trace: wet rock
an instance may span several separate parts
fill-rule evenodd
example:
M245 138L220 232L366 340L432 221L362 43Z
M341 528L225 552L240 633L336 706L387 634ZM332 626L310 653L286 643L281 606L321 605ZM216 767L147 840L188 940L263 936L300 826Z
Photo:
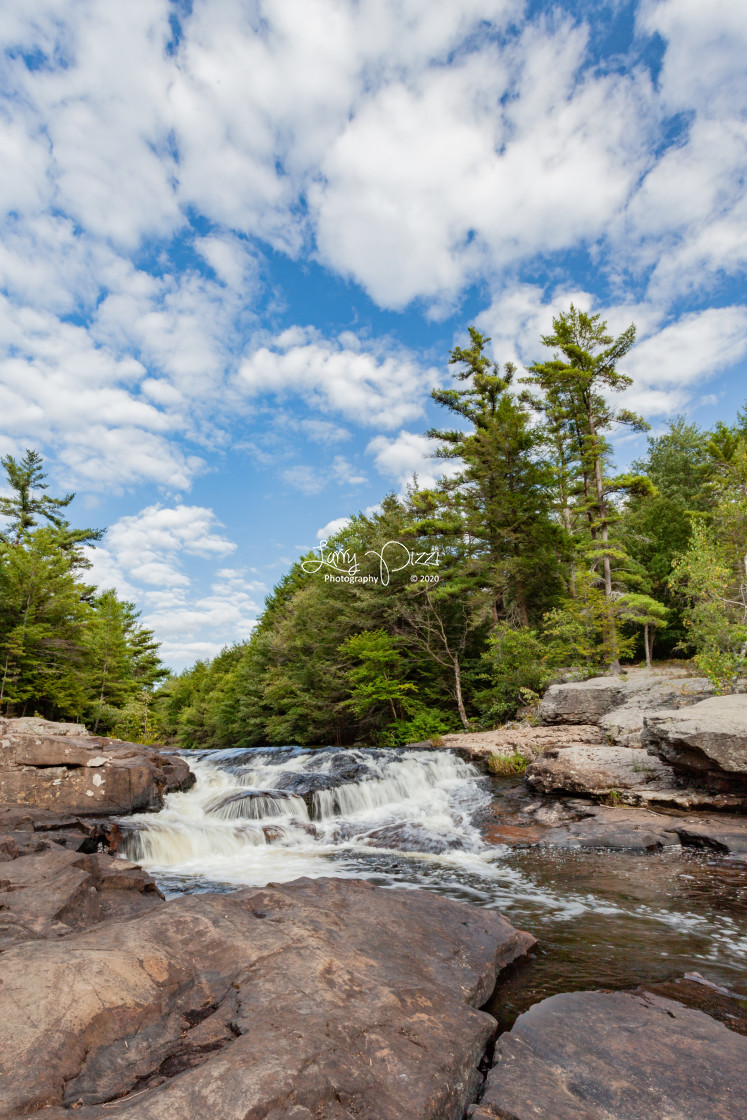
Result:
M709 698L683 710L655 711L645 717L642 741L648 751L689 777L695 776L718 788L747 792L747 694L736 694Z
M4 955L0 1007L0 1120L32 1113L41 1120L60 1120L74 1110L79 1120L203 1120L207 1115L227 1120L348 1120L400 1120L404 1113L423 1120L452 1120L463 1112L479 1080L478 1066L496 1022L478 1008L492 991L497 971L528 950L534 939L515 930L495 912L464 906L427 892L385 891L361 882L317 879L230 894L181 897L129 922L107 924L59 942L28 943Z
M596 805L594 814L578 821L566 822L548 831L541 839L541 843L549 846L572 850L586 848L650 852L678 846L680 842L674 818L640 809L621 809Z
M115 915L127 917L140 913L158 903L162 897L151 877L137 865L102 854L88 855L64 850L51 844L41 853L21 856L3 864L0 874L0 951L19 941L62 937L87 928Z
M678 838L683 846L700 848L731 856L743 862L747 862L747 820L724 816L713 818L673 822Z
M195 780L185 760L153 748L90 735L76 725L70 725L76 732L58 733L61 725L35 718L0 721L0 800L14 805L78 815L120 814L161 808L165 792L188 788Z
M543 724L600 724L614 739L620 733L622 745L640 745L634 742L623 742L639 732L642 725L636 713L664 707L677 708L695 703L712 693L712 687L706 679L689 676L686 668L667 667L651 670L635 668L618 675L609 674L582 681L553 685L546 692L540 705L539 714Z
M494 1068L490 1071L482 1101L467 1112L475 1120L718 1120L734 1120L743 1115L747 1091L747 1039L700 1011L647 992L585 992L552 996L529 1009L497 1043Z
M237 792L218 795L205 805L205 812L223 819L262 819L268 816L286 814L298 805L303 810L302 799L289 791L276 789L261 790L257 789L248 789Z

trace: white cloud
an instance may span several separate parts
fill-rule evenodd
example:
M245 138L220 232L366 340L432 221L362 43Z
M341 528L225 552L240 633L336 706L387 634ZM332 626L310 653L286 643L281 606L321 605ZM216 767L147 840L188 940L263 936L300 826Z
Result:
M367 452L373 455L376 468L383 476L395 479L403 487L412 480L413 475L417 474L419 486L428 488L435 485L440 477L456 472L458 468L453 461L439 460L434 457L439 442L419 434L403 430L393 440L383 435L372 438L367 447Z
M295 327L283 332L273 347L261 346L243 360L239 369L238 384L249 396L275 395L282 399L295 394L320 411L335 411L363 425L392 428L423 413L423 389L434 382L435 371L422 369L409 354L399 351L389 352L381 345L367 348L349 331L336 340L324 339L312 328Z
M330 521L316 532L316 538L318 541L327 540L334 536L339 532L350 524L351 517L339 517Z
M672 413L681 409L691 400L694 390L719 373L735 365L747 352L747 307L735 306L688 314L640 342L620 364L620 370L634 378L634 386L626 394L626 403L650 416Z
M359 472L345 457L337 455L334 459L332 465L332 472L334 476L340 483L355 486L362 485L368 482L367 476Z
M299 421L288 417L285 422L289 424L297 430L301 431L312 441L322 444L331 444L345 441L351 438L351 433L346 429L328 421L308 419Z
M119 594L141 606L143 624L153 629L162 646L162 657L177 668L201 656L213 656L227 643L248 639L259 611L265 585L248 578L243 569L223 567L223 559L236 551L236 544L223 534L211 508L180 505L174 507L154 505L122 518L110 527L100 547L86 549L93 566L87 577L100 588L114 587ZM203 590L199 564L188 574L183 559L196 556L209 571L207 590Z
M649 0L638 7L638 31L663 36L663 66L655 88L643 66L590 66L585 19L527 13L521 0L198 0L181 20L181 42L170 44L169 1L29 0L0 11L0 42L8 48L0 133L2 238L0 242L0 338L8 352L0 367L0 407L7 426L1 449L16 452L29 443L57 453L66 484L112 489L150 481L174 491L187 490L209 451L226 446L248 398L301 399L318 412L378 430L396 431L420 418L425 392L440 376L397 345L295 327L273 344L259 337L252 309L261 281L257 240L295 257L312 257L363 286L381 306L399 308L419 299L433 315L455 308L466 284L486 280L497 295L478 323L492 335L496 359L533 360L554 309L599 303L572 281L565 253L589 251L600 272L611 276L619 304L607 312L613 330L637 320L643 341L631 359L647 409L679 408L716 362L723 369L741 353L741 310L725 308L673 320L672 301L739 273L747 258L746 9L736 0L705 8L699 0ZM434 468L403 433L372 448L389 478ZM347 429L331 419L309 418L287 427L325 445L347 439ZM363 484L352 454L329 473L349 485ZM514 280L527 264L551 277L547 290ZM626 277L639 286L651 271L649 291L635 307L626 296ZM291 484L315 487L310 467L289 467ZM669 374L670 343L688 374L677 383ZM250 331L256 341L236 372Z
M324 488L326 481L323 471L318 467L300 464L286 469L282 472L283 479L292 487L310 495L318 493Z

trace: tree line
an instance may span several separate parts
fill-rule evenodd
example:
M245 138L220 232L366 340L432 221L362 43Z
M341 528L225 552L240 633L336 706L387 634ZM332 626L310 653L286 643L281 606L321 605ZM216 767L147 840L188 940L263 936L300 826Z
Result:
M560 672L587 674L654 657L691 657L721 692L732 690L747 665L747 414L707 432L679 417L648 441L646 454L625 473L614 470L610 438L615 431L649 432L645 419L613 402L632 381L617 368L635 342L635 326L613 338L601 318L573 307L553 320L553 332L541 339L551 356L523 371L490 360L487 337L471 326L468 346L452 350L455 386L431 393L449 417L445 427L429 430L441 456L456 466L436 487L421 488L415 479L404 496L386 495L377 514L358 515L326 545L326 556L345 569L355 557L356 577L344 583L323 578L331 572L313 552L300 559L273 590L251 639L165 682L155 701L161 735L183 746L252 746L267 743L404 743L455 730L488 728L515 716ZM386 583L375 579L390 541L414 555L439 557L425 577L413 564L394 566Z
M75 494L50 497L40 454L29 449L20 460L8 455L1 459L8 493L0 499L0 653L0 712L7 716L36 715L85 723L94 731L131 739L151 740L155 731L149 716L154 687L170 675L158 656L158 645L151 631L140 625L136 608L109 589L101 591L86 582L85 575L91 565L83 546L93 545L103 537L103 530L72 528L64 515Z

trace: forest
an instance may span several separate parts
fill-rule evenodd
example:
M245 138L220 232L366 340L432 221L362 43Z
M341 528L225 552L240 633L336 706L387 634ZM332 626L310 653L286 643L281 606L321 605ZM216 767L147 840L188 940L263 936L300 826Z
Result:
M404 495L385 495L376 514L355 516L333 539L298 560L269 595L251 639L177 675L168 675L133 605L86 585L82 544L96 544L100 531L71 529L62 512L74 497L47 498L39 455L2 459L11 496L0 499L5 526L0 543L0 711L81 719L97 731L188 747L248 747L267 743L399 745L454 731L491 728L531 709L545 685L562 674L586 675L656 658L691 658L721 693L733 691L747 664L747 411L707 432L679 417L647 440L646 453L625 472L615 471L611 437L650 430L646 420L614 402L632 381L617 368L636 340L633 325L615 339L600 318L571 307L553 320L553 332L542 339L548 358L524 370L494 363L486 354L489 339L470 326L468 346L453 349L454 387L433 389L432 397L444 409L444 427L427 431L445 468L439 485L421 489L415 477Z

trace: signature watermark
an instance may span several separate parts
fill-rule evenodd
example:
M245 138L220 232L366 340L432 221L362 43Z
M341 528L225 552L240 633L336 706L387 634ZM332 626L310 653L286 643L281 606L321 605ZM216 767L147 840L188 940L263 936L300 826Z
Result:
M356 553L346 549L327 550L328 541L323 540L318 547L319 556L302 561L302 569L311 575L325 569L324 578L326 582L363 583L378 583L388 587L392 575L407 568L429 567L440 566L441 558L439 548L428 551L416 551L398 541L387 541L379 551L369 550L363 556L375 558L378 574L361 571L361 563ZM440 577L436 572L412 572L410 582L423 582L438 583Z

